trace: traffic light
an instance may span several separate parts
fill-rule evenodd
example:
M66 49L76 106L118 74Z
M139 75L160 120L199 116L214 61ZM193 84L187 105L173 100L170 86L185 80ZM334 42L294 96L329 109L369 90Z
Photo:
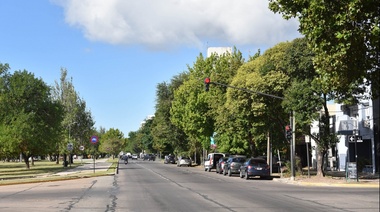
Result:
M292 140L292 130L290 126L288 125L286 125L285 130L285 135L287 140L290 141Z
M211 81L210 82L210 78L206 77L208 78L205 78L204 82L205 86L205 91L209 91L209 85Z

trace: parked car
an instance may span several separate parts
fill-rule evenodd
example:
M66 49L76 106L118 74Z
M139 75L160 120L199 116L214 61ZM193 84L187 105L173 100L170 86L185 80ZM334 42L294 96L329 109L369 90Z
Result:
M216 165L216 173L222 174L223 172L224 166L228 158L229 157L223 157L221 158L220 158Z
M240 177L243 178L248 179L251 177L258 176L261 178L270 178L270 168L266 161L267 160L265 160L261 158L250 158L252 159L248 159L240 168Z
M281 165L281 161L279 161L277 156L273 156L272 159L272 173L278 173L282 172L280 170L281 166L285 165L282 163ZM267 161L267 157L265 156L259 156L256 158L260 158L265 160L266 161Z
M209 171L210 173L211 169L216 169L216 165L220 158L225 157L225 154L223 153L210 153L206 159L205 158L204 165L204 169L205 171Z
M242 166L246 159L246 156L237 155L233 155L228 158L224 166L223 171L223 175L233 176L231 175L233 174L239 174L240 172L240 167Z
M192 165L192 161L191 161L190 157L186 156L182 156L178 158L177 165L178 167L185 166L190 167Z
M131 158L133 159L131 160L138 160L138 158L137 154L132 154Z
M154 161L155 161L155 155L153 154L145 154L143 160Z
M166 155L164 160L164 164L175 164L176 163L175 158L173 155Z

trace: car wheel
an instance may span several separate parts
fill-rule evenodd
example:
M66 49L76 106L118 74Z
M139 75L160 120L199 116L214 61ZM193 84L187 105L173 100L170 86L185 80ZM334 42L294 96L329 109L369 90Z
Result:
M228 175L229 177L232 176L231 170L229 169L228 171Z

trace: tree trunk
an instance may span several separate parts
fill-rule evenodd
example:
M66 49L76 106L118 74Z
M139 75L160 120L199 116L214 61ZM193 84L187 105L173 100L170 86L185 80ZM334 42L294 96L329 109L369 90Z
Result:
M23 158L26 165L26 169L30 169L29 158L28 160L29 157L24 153L22 153Z
M318 150L317 153L317 176L319 177L323 177L323 158L322 153L323 155L322 151Z

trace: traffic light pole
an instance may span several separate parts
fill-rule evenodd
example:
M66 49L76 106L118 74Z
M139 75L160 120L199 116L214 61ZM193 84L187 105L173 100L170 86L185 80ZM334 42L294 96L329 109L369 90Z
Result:
M295 171L294 167L295 163L295 113L293 110L292 113L290 117L290 120L292 132L292 138L290 142L290 147L291 167L291 178L290 178L293 182L295 179ZM281 99L283 100L285 98L277 96L260 92L254 91L247 89L229 85L224 84L216 82L211 82L210 78L206 78L204 81L204 82L206 85L206 91L210 90L209 89L209 84L213 84L222 86L232 88L250 93L258 94L274 98Z

